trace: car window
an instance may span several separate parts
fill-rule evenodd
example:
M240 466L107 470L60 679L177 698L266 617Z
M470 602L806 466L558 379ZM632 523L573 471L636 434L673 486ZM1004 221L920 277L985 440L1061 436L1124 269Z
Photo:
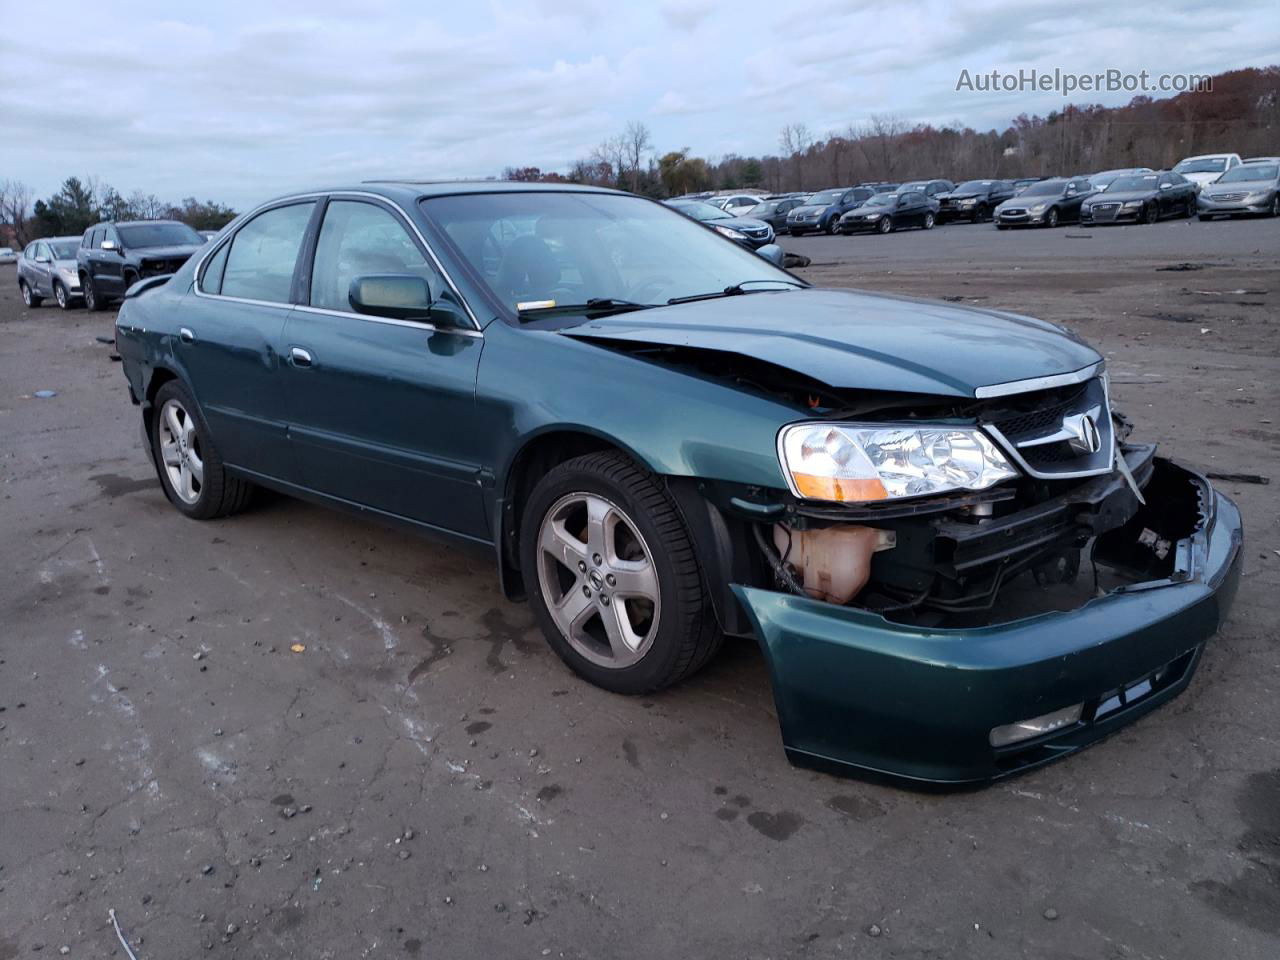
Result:
M314 200L270 209L256 216L239 229L232 240L224 271L220 293L225 296L282 303L289 302L294 270L308 222L314 207Z
M362 201L336 200L328 204L317 244L312 273L310 302L312 306L351 313L349 292L352 281L360 276L386 274L411 274L427 280L433 297L439 295L443 287L442 279L420 250L399 220L382 207Z
M114 243L117 250L121 249L122 244L121 243L118 232L113 228L109 227L103 232L102 242L105 243L108 239Z
M104 232L102 228L96 228L91 231L89 242L90 249L95 249L99 248Z
M51 250L46 243L39 243L36 248L36 257L43 257L49 260L52 260Z
M231 245L227 243L222 245L212 258L207 261L202 270L199 280L199 288L203 293L220 294L222 286L226 263Z
M32 241L24 250L22 256L27 259L34 259L37 244ZM1 251L8 248L0 248Z

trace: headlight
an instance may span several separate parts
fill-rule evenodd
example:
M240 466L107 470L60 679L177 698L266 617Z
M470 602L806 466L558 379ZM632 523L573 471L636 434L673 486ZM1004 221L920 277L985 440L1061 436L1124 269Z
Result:
M979 490L1019 475L989 439L976 428L941 425L896 424L842 424L809 422L786 426L779 434L778 446L781 464L793 493L802 498L842 502L861 502L929 495L960 489Z
M1030 207L1030 212L1035 213L1039 213L1045 210L1047 206L1047 203L1039 203Z
M968 199L961 201L961 206L972 206L976 203L976 199Z
M58 273L68 280L74 280L78 281L78 275L76 270L71 268L62 267L58 268Z
M1127 209L1132 208L1141 208L1145 202L1141 200L1132 200L1124 203L1123 207Z
M720 234L732 240L739 241L747 239L744 234L734 229L719 225L715 225L713 229Z

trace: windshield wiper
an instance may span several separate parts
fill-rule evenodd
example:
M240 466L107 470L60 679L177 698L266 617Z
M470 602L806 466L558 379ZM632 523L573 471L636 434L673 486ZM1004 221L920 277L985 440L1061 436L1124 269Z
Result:
M660 304L649 304L609 297L588 298L584 303L554 303L543 306L530 307L518 310L518 318L524 322L551 316L581 314L593 316L606 316L653 308Z
M770 279L758 279L756 280L746 280L726 287L721 291L671 298L666 302L670 305L740 295L756 292L780 292L767 290L747 290L745 284L767 283L772 284L787 284L798 289L803 289L806 285L797 281Z

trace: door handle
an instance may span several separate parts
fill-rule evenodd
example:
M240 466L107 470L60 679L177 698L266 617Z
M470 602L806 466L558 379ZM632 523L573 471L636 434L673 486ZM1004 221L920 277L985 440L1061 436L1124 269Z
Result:
M190 328L184 327L179 328L179 335L182 342L188 343L192 343L196 340L193 332Z
M313 356L306 350L296 346L291 348L290 354L292 363L296 366L303 367L310 367L313 362Z

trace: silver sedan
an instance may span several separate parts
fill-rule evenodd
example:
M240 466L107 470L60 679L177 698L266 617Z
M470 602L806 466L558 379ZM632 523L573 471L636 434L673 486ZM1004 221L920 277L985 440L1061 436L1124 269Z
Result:
M1215 182L1204 187L1198 197L1198 215L1202 221L1218 216L1232 216L1246 214L1280 216L1280 158L1261 158L1243 163L1226 172Z

